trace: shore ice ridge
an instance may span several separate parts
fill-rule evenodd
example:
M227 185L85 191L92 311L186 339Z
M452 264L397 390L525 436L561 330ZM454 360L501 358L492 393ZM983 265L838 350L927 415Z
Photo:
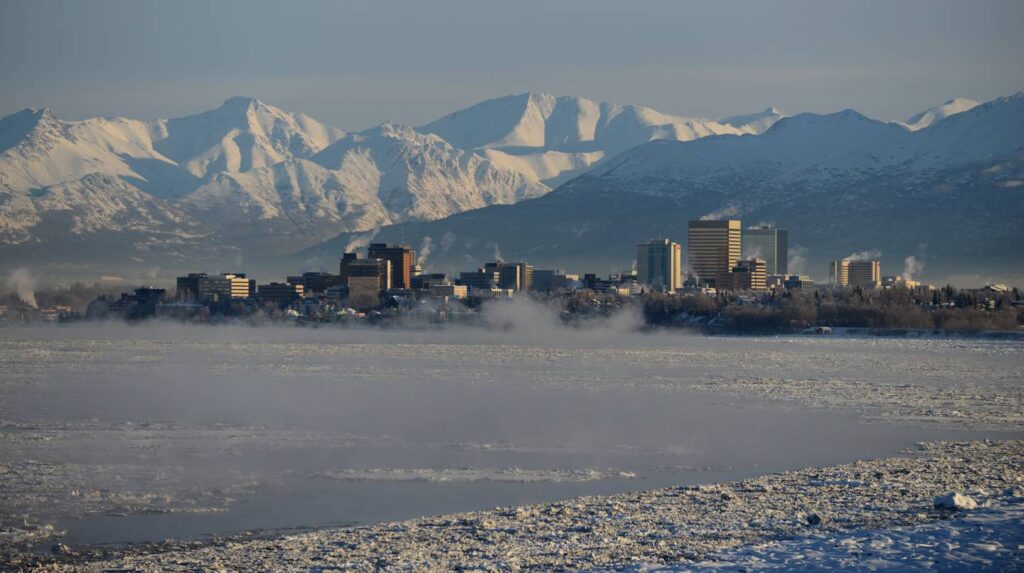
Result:
M990 567L1020 566L1024 491L1024 442L1020 441L926 442L913 455L772 474L736 482L578 498L562 502L429 517L363 527L317 531L272 539L213 543L203 548L170 541L155 554L126 553L118 558L79 565L50 564L47 569L95 571L125 567L142 571L214 569L277 570L480 570L627 569L645 571L671 565L677 571L716 566L727 570L801 567L793 558L802 551L810 556L807 569L833 566L860 569L908 563L907 559L955 559L941 563L986 566L971 555L988 555ZM963 513L934 508L935 497L959 491L977 500L981 509ZM928 547L929 538L948 545Z

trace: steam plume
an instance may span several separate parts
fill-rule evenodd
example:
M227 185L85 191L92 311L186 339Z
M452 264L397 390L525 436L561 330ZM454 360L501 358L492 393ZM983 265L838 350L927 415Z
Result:
M851 261L862 261L877 260L882 256L882 252L878 249L872 249L854 253L844 257L844 260Z
M733 203L723 208L706 214L700 217L700 220L720 220L725 218L738 216L740 213L739 207Z
M788 269L791 274L801 275L805 274L806 270L808 253L808 249L801 246L795 246L789 250L788 263Z
M36 281L27 268L18 268L11 273L6 282L8 287L14 290L18 297L25 303L34 308L39 308L34 294Z
M418 265L424 266L427 260L431 253L432 238L429 236L425 236L422 242L419 250L419 254L417 260Z
M925 261L916 259L918 258L912 255L905 258L905 263L904 270L902 275L905 281L912 281L914 275L923 272L925 265Z
M350 240L346 245L344 252L354 252L355 250L367 247L380 231L380 227L376 227L368 232L357 235L353 235Z

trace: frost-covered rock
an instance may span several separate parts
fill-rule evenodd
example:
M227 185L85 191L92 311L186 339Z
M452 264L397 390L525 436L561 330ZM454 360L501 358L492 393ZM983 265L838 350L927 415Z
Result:
M945 509L954 511L971 510L977 508L977 502L971 497L956 492L952 492L948 494L936 497L934 501L934 507L938 509Z

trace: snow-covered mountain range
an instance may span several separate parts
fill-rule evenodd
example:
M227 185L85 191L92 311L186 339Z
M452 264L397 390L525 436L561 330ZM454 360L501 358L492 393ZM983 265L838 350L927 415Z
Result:
M595 271L616 271L629 267L635 243L655 236L685 241L687 220L703 216L741 218L748 224L775 222L789 227L799 268L820 278L826 261L864 250L881 250L884 272L900 274L907 256L926 262L932 275L1024 276L1019 270L1024 262L1024 196L1024 92L958 112L913 131L899 124L876 121L850 110L829 114L801 114L780 119L760 135L719 135L688 141L652 141L619 154L541 198L506 207L472 211L429 223L411 223L381 230L377 238L388 240L398 236L414 244L423 237L446 238L447 250L433 249L432 267L453 269L467 266L467 260L484 261L497 249L507 258ZM302 255L315 260L350 238L344 235Z
M966 98L954 98L939 106L936 106L914 115L903 123L910 130L915 131L929 126L938 121L955 114L967 111L979 105L979 102Z
M436 134L458 147L480 151L496 164L554 186L621 152L649 141L662 139L687 141L711 135L757 133L764 131L784 115L772 108L760 113L733 117L719 121L670 115L645 107L597 102L579 97L558 97L542 93L528 93L487 100L418 128L422 132Z
M176 119L149 121L115 118L63 121L47 110L25 110L0 119L0 245L56 244L87 239L99 232L115 233L166 218L203 225L202 233L224 243L273 252L288 252L348 230L364 230L413 218L434 219L496 203L509 203L548 192L550 188L520 173L497 166L481 154L458 149L435 136L388 124L359 133L347 133L300 114L286 112L253 98L234 97L213 111ZM54 231L51 221L71 219L72 225ZM191 227L181 238L195 234Z
M175 119L144 121L114 117L64 122L48 110L24 110L0 119L0 265L9 266L28 260L66 266L71 252L78 263L120 261L173 265L202 253L214 260L242 261L292 253L337 236L441 220L460 213L544 196L560 183L571 180L557 195L565 197L593 181L617 181L631 192L658 194L658 180L668 188L712 189L741 198L764 177L780 182L867 174L909 163L934 169L950 161L988 160L1019 143L1021 131L977 126L980 117L992 125L1018 126L1018 112L958 99L915 116L905 124L877 122L851 111L825 116L806 114L788 117L775 109L712 120L665 114L652 109L529 92L485 101L417 128L386 124L360 132L345 132L298 113L287 112L252 98L232 97L215 110Z

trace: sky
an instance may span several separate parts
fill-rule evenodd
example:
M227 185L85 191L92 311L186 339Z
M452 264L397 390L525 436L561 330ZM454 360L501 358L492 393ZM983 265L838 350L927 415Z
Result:
M48 107L65 120L117 115L140 118L175 117L214 108L231 95L254 96L290 111L299 111L346 130L364 129L388 120L416 126L487 98L534 90L651 107L667 113L713 118L777 107L786 112L830 112L850 108L880 119L901 119L957 96L983 101L1024 90L1024 2L925 0L836 2L828 1L728 1L724 2L563 0L469 1L372 0L350 1L179 0L164 2L137 0L0 0L0 116L28 107Z

